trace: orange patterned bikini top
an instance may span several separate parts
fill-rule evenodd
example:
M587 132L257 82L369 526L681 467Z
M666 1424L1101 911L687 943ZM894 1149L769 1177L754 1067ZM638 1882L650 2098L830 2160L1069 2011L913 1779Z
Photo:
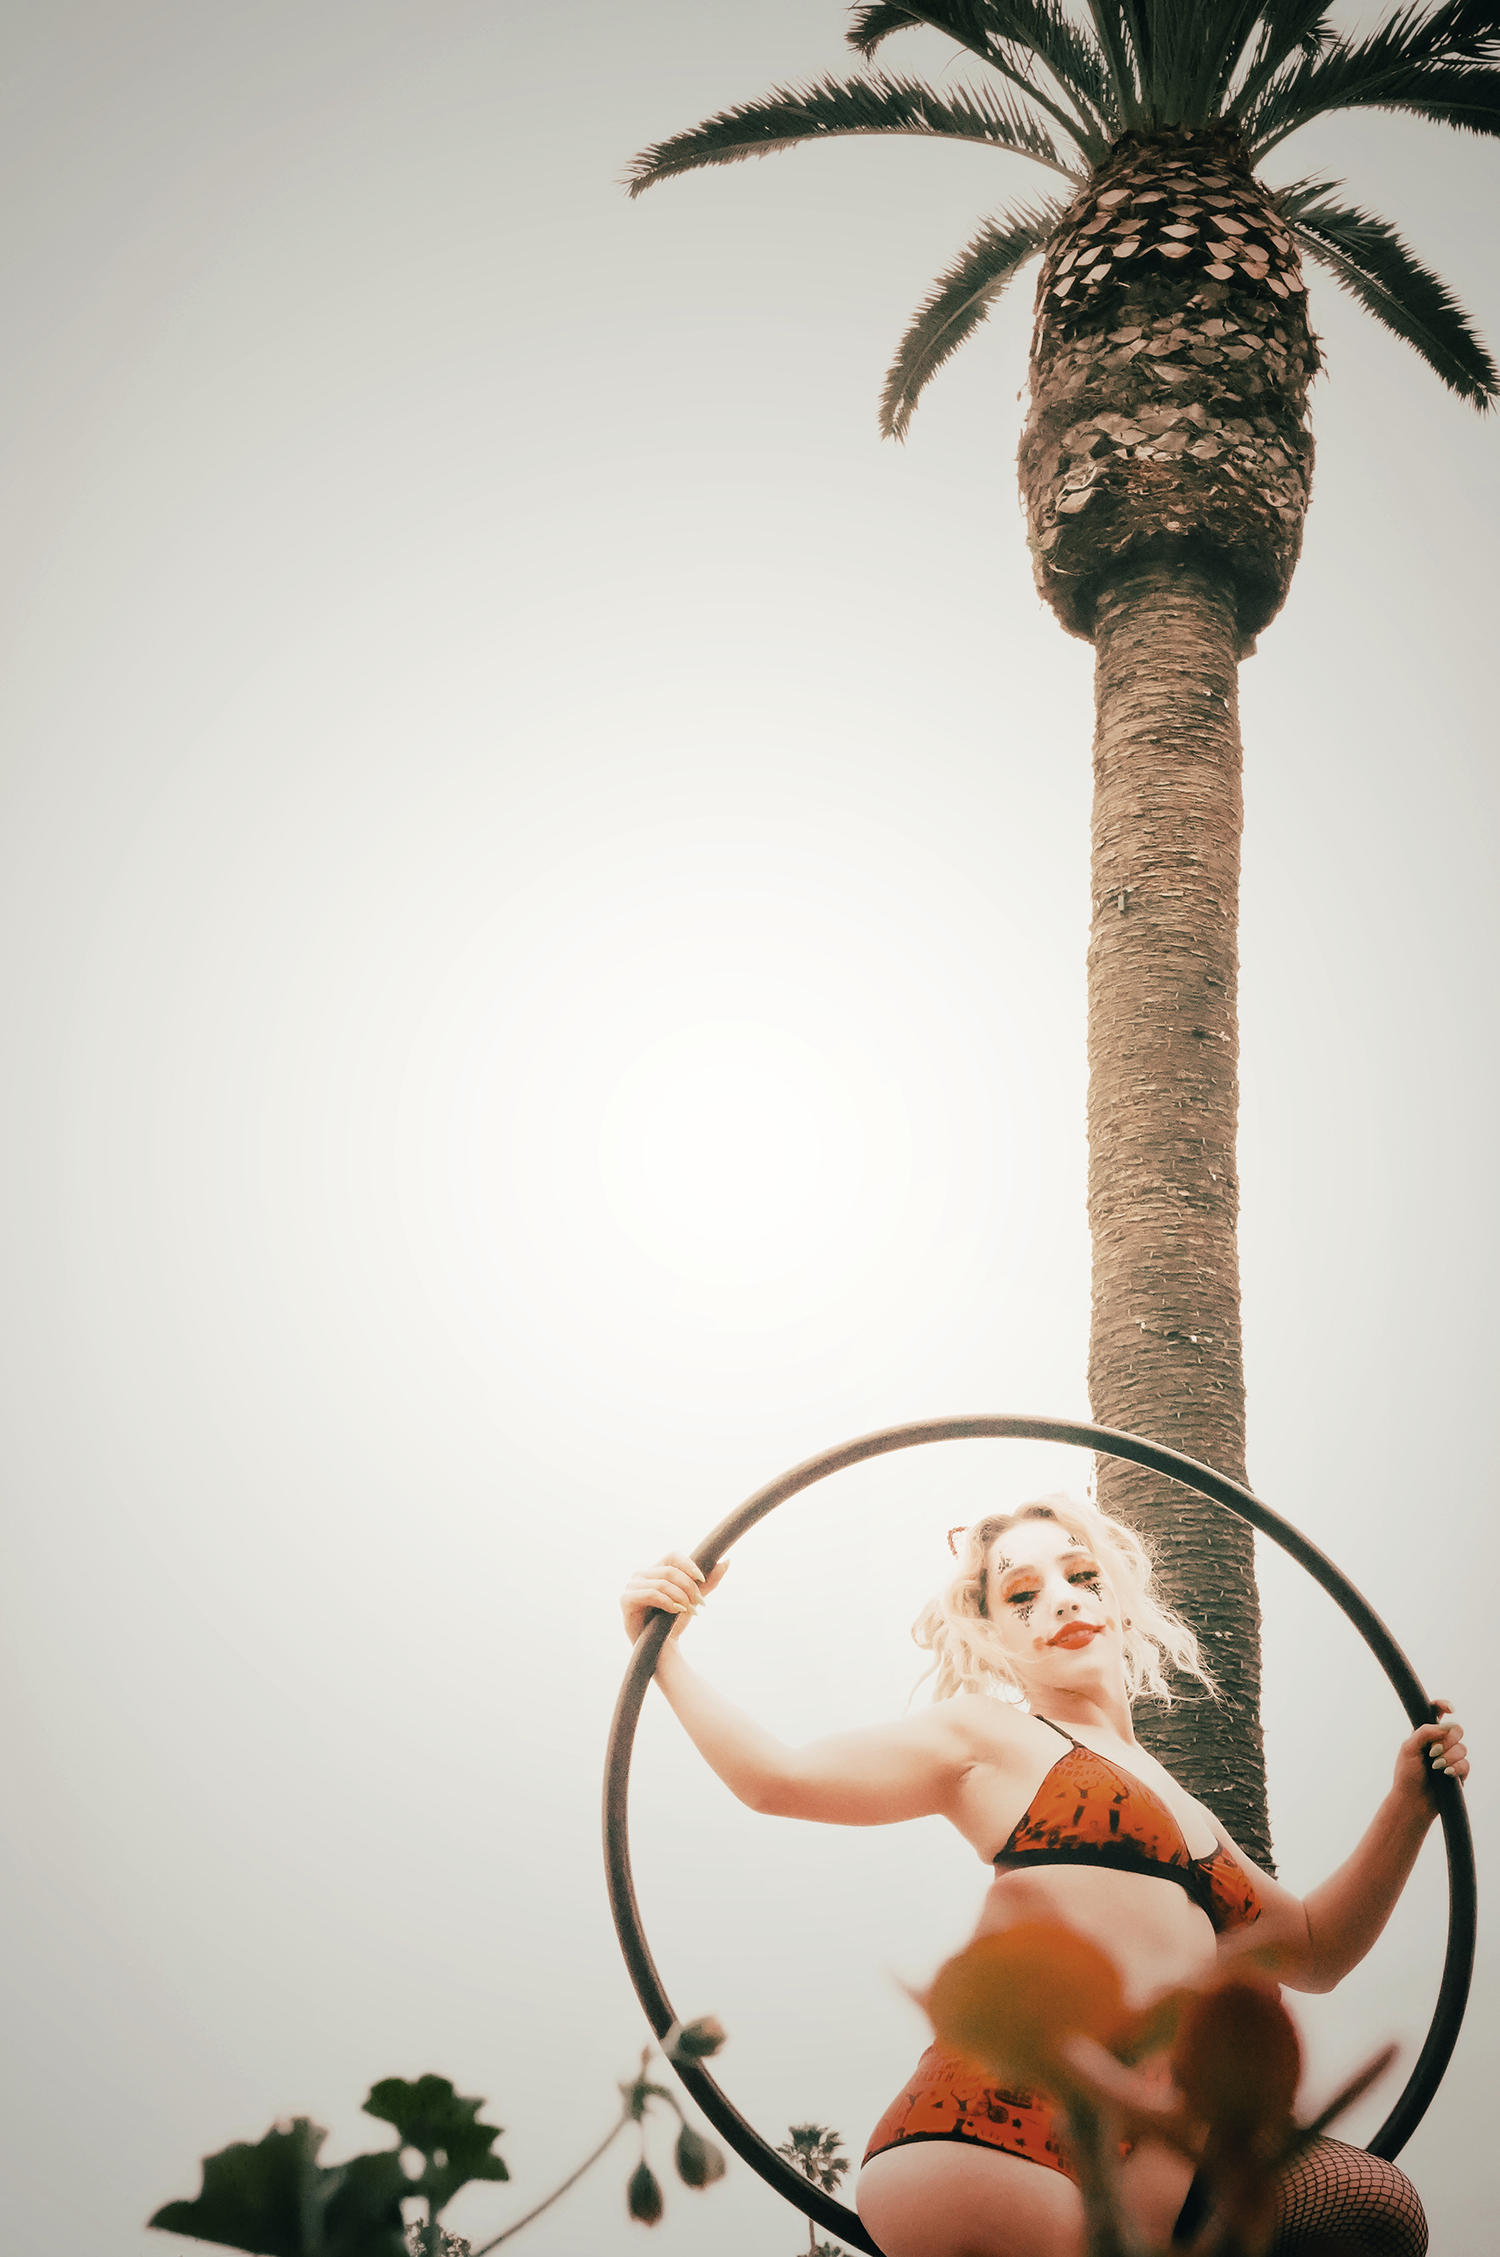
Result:
M1260 1917L1261 1908L1252 1878L1228 1849L1218 1848L1203 1858L1191 1858L1179 1823L1164 1800L1145 1783L1077 1741L1050 1720L1038 1717L1070 1744L1049 1771L1025 1813L992 1863L1001 1871L1039 1864L1081 1864L1139 1873L1175 1882L1207 1915L1217 1933L1247 1925Z

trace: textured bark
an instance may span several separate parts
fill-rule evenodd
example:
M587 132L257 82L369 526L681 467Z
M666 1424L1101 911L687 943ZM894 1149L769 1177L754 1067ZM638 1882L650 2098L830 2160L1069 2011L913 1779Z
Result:
M1156 1438L1243 1480L1244 1418L1236 1238L1236 926L1241 808L1235 664L1282 603L1299 553L1313 465L1306 393L1320 362L1295 245L1233 127L1122 136L1076 196L1046 249L1038 286L1020 479L1038 585L1066 628L1096 640L1098 703L1092 940L1089 959L1090 1209L1095 1261L1089 1390L1095 1418ZM1192 1494L1109 1460L1099 1466L1099 1497L1153 1542L1167 1594L1198 1632L1225 1701L1207 1705L1187 1682L1164 1720L1141 1714L1141 1736L1255 1856L1269 1859L1259 1704L1259 1616L1250 1533Z
M1237 704L1238 590L1228 573L1196 562L1145 557L1118 570L1100 589L1095 620L1097 709L1091 937L1088 964L1089 1090L1089 1206L1094 1262L1088 1392L1096 1420L1146 1435L1244 1480L1245 1421L1238 1271L1236 932L1242 802ZM1157 1554L1165 1593L1197 1629L1224 1703L1206 1706L1188 1680L1166 1714L1140 1713L1141 1738L1257 1859L1270 1860L1259 1708L1259 1622L1251 1534L1214 1505L1136 1468L1100 1460L1099 1501L1138 1528Z

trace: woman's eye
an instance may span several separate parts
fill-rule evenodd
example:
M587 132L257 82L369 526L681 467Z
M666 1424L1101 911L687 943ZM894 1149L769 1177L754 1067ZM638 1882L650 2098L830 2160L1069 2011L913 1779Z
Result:
M1081 1570L1072 1574L1069 1579L1072 1583L1086 1586L1096 1592L1100 1590L1101 1585L1099 1573L1094 1570Z
M1006 1603L1014 1605L1033 1603L1039 1594L1036 1590L1026 1589L1017 1589L1006 1593Z

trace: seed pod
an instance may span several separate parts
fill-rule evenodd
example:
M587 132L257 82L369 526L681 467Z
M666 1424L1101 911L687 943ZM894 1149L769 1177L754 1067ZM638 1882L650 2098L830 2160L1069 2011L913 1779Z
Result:
M663 2215L664 2201L660 2185L647 2162L643 2159L632 2173L627 2189L628 2214L633 2220L649 2225L657 2223Z
M675 2064L705 2059L720 2050L726 2041L726 2032L716 2017L708 2016L694 2019L685 2024L672 2026L661 2042L666 2057Z
M680 2128L675 2148L675 2162L679 2177L687 2187L700 2189L725 2176L726 2164L722 2151L690 2125L685 2123Z

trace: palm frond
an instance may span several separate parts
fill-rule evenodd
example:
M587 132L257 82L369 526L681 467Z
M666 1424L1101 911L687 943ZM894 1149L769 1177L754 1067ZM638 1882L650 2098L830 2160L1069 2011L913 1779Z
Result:
M1500 65L1500 0L1445 0L1437 8L1408 7L1364 39L1337 39L1281 68L1239 112L1255 154L1261 154L1314 117L1338 110L1364 107L1413 109L1412 96L1421 97L1426 80L1448 81L1465 75L1468 66Z
M1136 67L1134 0L1086 0L1088 13L1104 59L1114 98L1114 107L1121 130L1133 129L1143 122L1142 86Z
M856 7L846 37L849 44L868 61L885 39L904 29L927 28L940 31L1019 87L1057 122L1095 163L1103 158L1113 131L1107 76L1099 49L1065 14L1057 0L913 0L906 6L875 0ZM1065 111L1038 80L1036 64L1042 63L1069 108Z
M1120 124L1105 56L1096 39L1073 22L1058 0L993 0L989 12L1007 49L1029 50L1045 65L1064 92L1098 119L1113 138Z
M1184 74L1184 107L1193 124L1205 124L1222 114L1223 98L1263 14L1263 0L1229 0L1218 11L1219 19L1212 37L1198 36L1196 64Z
M986 224L936 283L905 332L885 381L878 417L883 436L904 439L920 394L931 377L980 324L1021 265L1045 246L1064 216L1065 205L1051 199L1044 204Z
M1226 104L1226 115L1241 118L1271 78L1296 56L1306 61L1314 60L1332 41L1335 36L1328 23L1332 0L1263 0L1259 9L1260 33L1244 77L1232 100Z
M925 27L939 29L985 61L989 59L989 38L978 0L932 0L932 5L900 6L889 0L869 0L869 4L854 6L845 42L868 62L885 39L902 30Z
M1072 180L1082 177L1078 168L1065 161L1045 128L1023 108L983 89L962 89L946 97L914 80L877 76L842 83L831 79L804 87L778 88L756 101L734 107L640 153L627 172L628 192L634 197L659 180L706 166L733 162L815 140L855 134L899 134L963 140L1015 151Z
M1314 112L1286 118L1273 130L1262 116L1252 134L1252 149L1258 158L1309 120L1308 116L1335 110L1377 109L1420 116L1486 137L1500 133L1500 70L1492 66L1423 66L1404 71L1386 69L1362 82L1351 79L1338 88L1327 90Z
M1182 58L1185 49L1201 49L1204 38L1199 12L1171 0L1124 0L1124 12L1131 25L1132 43L1136 52L1139 78L1154 124L1184 123L1179 110L1185 88Z
M1387 99L1368 105L1406 112L1489 138L1500 132L1500 69L1489 67L1432 68L1421 73L1408 88L1395 88Z
M1412 346L1447 386L1478 407L1485 410L1500 397L1500 372L1460 304L1443 280L1422 264L1390 224L1374 215L1330 201L1340 183L1306 181L1276 192L1273 199L1305 251L1331 272L1343 287L1385 326Z

